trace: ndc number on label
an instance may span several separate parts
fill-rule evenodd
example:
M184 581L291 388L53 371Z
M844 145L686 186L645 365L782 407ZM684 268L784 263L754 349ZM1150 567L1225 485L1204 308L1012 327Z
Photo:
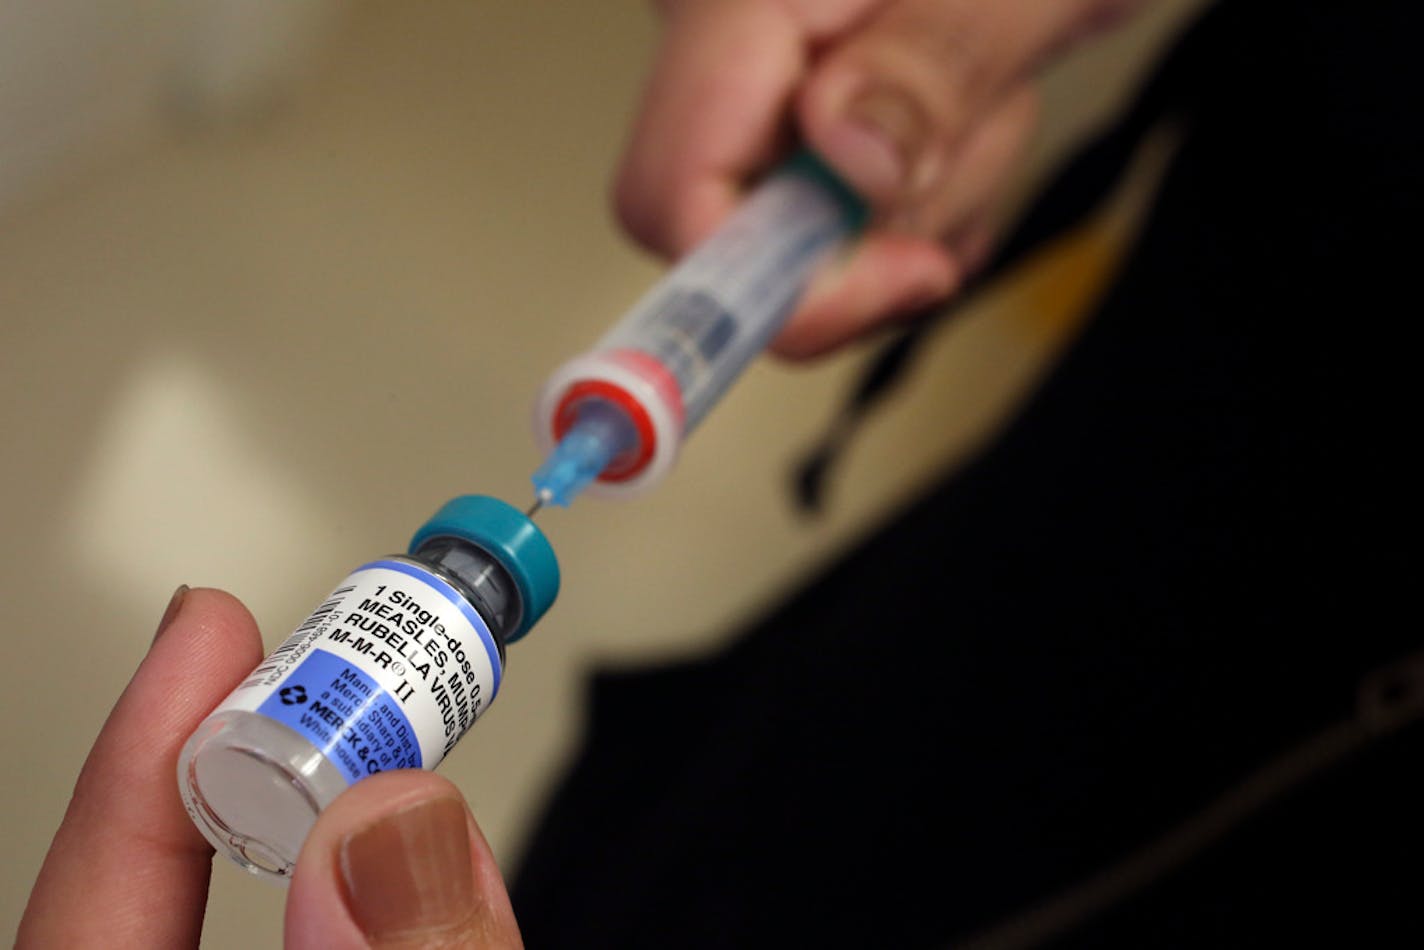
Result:
M303 643L309 633L322 625L340 604L346 595L356 588L347 586L338 589L324 602L276 649L267 657L265 662L254 670L240 688L259 685L267 675L283 668L289 660L294 659L292 655Z

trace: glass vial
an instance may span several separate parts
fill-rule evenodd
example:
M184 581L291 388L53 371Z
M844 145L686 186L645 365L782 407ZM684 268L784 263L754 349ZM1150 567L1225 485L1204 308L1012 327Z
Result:
M524 635L558 596L558 566L548 540L521 511L485 495L451 500L415 535L407 555L392 555L358 567L207 717L184 746L178 762L179 789L190 817L218 851L253 873L282 881L291 876L301 845L320 811L353 783L369 775L398 768L435 768L494 699L503 677L506 645Z

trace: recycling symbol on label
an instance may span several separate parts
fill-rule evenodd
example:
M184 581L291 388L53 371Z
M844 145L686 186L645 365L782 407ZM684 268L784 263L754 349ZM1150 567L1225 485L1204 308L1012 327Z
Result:
M292 685L294 686L285 687L280 690L279 694L281 702L285 705L293 705L305 703L307 699L307 694L303 686L299 685Z

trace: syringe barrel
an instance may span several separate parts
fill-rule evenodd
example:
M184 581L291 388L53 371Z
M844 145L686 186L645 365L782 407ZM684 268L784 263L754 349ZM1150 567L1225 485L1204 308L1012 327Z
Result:
M816 267L849 235L855 224L846 200L815 165L794 163L776 173L754 190L723 226L672 269L596 346L597 351L637 350L653 358L676 379L683 406L683 433L692 431L751 360L764 350L789 316Z
M764 350L790 316L816 269L862 226L865 209L812 155L801 153L759 184L716 232L675 266L585 355L564 366L548 383L536 410L536 425L546 453L562 434L559 416L567 416L568 393L599 381L638 419L640 429L657 444L644 447L644 464L629 473L626 464L616 477L603 476L591 491L607 495L629 494L651 485L666 473L682 439L701 421L750 362Z

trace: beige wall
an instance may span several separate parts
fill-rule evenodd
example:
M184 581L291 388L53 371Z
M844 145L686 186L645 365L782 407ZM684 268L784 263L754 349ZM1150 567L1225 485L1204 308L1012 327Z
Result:
M249 603L272 645L353 565L401 547L412 529L449 495L478 490L522 501L536 460L529 429L530 401L547 371L588 343L658 272L620 237L606 212L605 188L656 32L644 3L443 3L359 3L330 22L309 71L262 121L160 127L106 161L86 144L46 161L0 219L0 595L7 608L5 717L0 929L11 930L89 743L147 644L170 591L179 583L228 587ZM509 862L546 785L578 734L581 681L592 663L638 661L708 646L982 439L1070 330L1060 313L1125 231L1121 215L1062 270L990 296L939 338L902 397L872 422L835 483L833 512L821 522L799 520L787 505L787 468L816 434L868 351L859 348L808 368L759 364L695 437L673 477L653 495L631 504L584 503L540 516L564 564L565 592L537 631L511 651L507 684L497 704L442 769L465 790L497 853ZM1055 72L1047 92L1048 124L1024 183L1116 99L1150 48L1194 2L1161 2L1133 30ZM274 946L280 931L280 891L219 866L205 940L211 947Z
M309 71L313 55L347 0L124 0L96 3L91 0L0 3L0 213L75 176L103 167L152 143L165 123L226 120L259 108Z

